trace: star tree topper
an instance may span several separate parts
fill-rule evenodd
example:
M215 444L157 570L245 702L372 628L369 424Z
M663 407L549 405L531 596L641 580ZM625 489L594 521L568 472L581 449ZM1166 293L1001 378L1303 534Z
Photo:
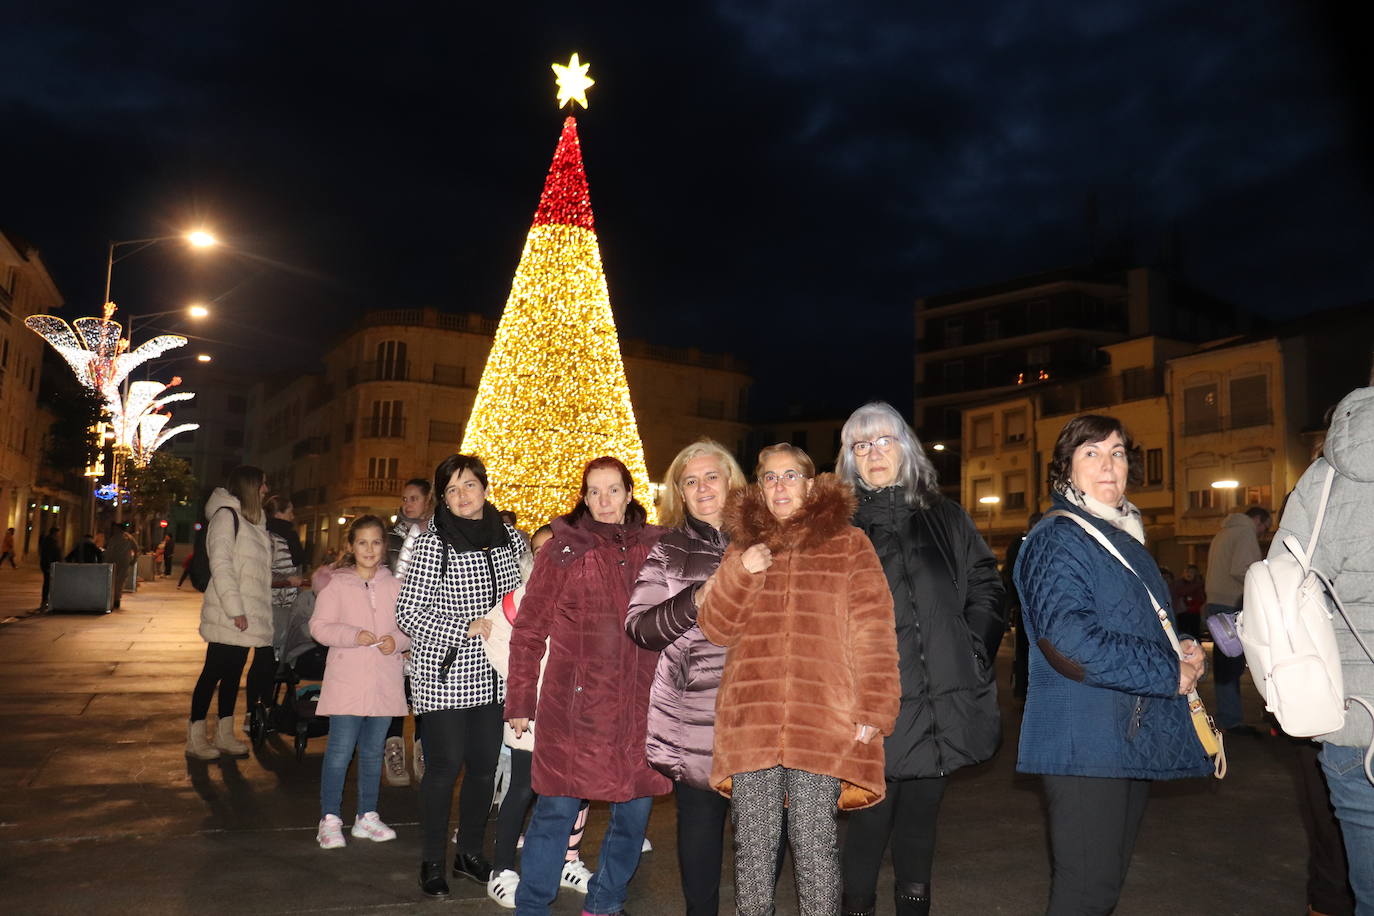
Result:
M578 53L573 53L567 65L556 63L551 65L556 75L556 83L558 87L558 100L560 109L572 101L581 105L584 109L588 107L585 91L596 83L586 75L591 64L580 62Z

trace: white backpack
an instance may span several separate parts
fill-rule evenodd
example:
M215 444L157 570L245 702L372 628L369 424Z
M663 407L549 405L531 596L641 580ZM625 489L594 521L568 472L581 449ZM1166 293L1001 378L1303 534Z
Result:
M1329 467L1310 538L1305 550L1295 536L1286 536L1282 542L1287 553L1251 564L1245 576L1243 607L1235 625L1256 687L1285 732L1296 737L1314 737L1336 731L1343 727L1347 705L1331 607L1337 609L1366 653L1374 660L1374 655L1355 629L1329 578L1311 565L1335 474ZM1374 715L1374 708L1363 698L1353 697L1349 701L1360 703Z

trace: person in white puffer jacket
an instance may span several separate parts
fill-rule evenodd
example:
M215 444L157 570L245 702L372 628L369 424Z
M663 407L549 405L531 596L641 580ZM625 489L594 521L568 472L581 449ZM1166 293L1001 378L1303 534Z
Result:
M244 465L232 470L224 487L215 489L205 505L206 545L211 575L203 600L199 633L207 643L206 660L193 692L185 755L206 761L222 755L246 756L249 748L234 735L233 720L239 681L251 647L257 649L247 683L249 708L271 690L275 668L271 598L272 546L266 529L263 502L268 490L262 469ZM205 728L210 702L218 687L218 721L212 741Z
M1328 576L1365 643L1374 648L1374 386L1351 391L1335 408L1320 457L1305 471L1287 502L1268 556L1272 558L1284 552L1283 539L1292 534L1304 547L1310 538L1329 468L1335 471L1326 511L1312 559L1312 566ZM1360 914L1374 913L1374 786L1365 774L1365 757L1374 739L1374 723L1363 705L1350 702L1342 729L1316 738L1323 745L1319 757L1326 779L1331 802L1341 826L1349 868L1348 876ZM1339 614L1332 621L1339 650L1345 695L1374 703L1374 664Z

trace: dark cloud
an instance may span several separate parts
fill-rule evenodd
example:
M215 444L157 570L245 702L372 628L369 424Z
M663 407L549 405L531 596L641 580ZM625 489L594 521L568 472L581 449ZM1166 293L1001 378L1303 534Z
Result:
M503 304L559 127L548 63L577 49L593 66L592 110L578 116L613 302L625 334L735 350L758 366L766 402L834 386L839 402L876 394L909 403L911 307L915 297L1080 261L1105 240L1122 239L1143 260L1153 259L1169 236L1180 238L1190 279L1267 315L1356 301L1374 293L1374 211L1359 92L1360 59L1342 39L1359 31L1296 3L824 4L722 0L716 5L617 4L484 9L470 4L312 7L256 3L126 10L79 4L44 8L0 32L0 114L7 128L5 224L39 243L77 311L95 308L106 240L162 233L206 219L240 252L199 261L158 249L118 267L116 297L145 312L197 293L231 304L238 327L269 327L311 360L319 339L366 307L430 304L496 314Z

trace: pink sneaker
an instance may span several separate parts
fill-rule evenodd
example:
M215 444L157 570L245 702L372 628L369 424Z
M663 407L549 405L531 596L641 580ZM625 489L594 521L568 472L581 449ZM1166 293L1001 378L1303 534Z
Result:
M394 830L382 822L376 812L369 812L357 817L351 831L352 835L357 838L364 838L377 842L383 842L395 839L397 835Z
M346 845L342 832L342 821L338 816L330 814L320 820L317 833L317 841L322 849L332 849L341 848Z

